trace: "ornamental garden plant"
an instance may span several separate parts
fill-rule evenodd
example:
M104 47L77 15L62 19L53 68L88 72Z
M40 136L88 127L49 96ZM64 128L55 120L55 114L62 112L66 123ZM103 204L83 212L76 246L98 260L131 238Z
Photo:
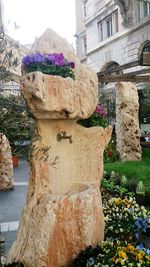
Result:
M102 192L103 204L103 208L105 220L105 240L99 244L98 244L96 248L88 247L86 250L81 252L75 260L73 266L76 267L82 266L83 267L122 267L120 266L129 267L146 267L150 266L150 247L146 247L145 238L149 236L150 224L150 211L143 206L139 205L136 201L134 192L130 192L127 188L128 181L125 175L121 176L114 172L111 172L111 174L105 173L103 178L101 188ZM142 183L133 183L133 181L130 185L130 190L134 187L134 191L143 194L144 192L144 187ZM120 186L121 190L115 190L119 188ZM105 182L103 183L103 179Z
M101 104L98 104L93 114L88 118L83 120L79 120L78 123L85 127L90 128L88 127L100 126L104 128L108 127L109 125L108 119L107 117L107 113L104 108Z
M104 128L108 127L109 126L108 115L103 105L99 103L96 108L93 114L88 118L83 120L79 120L78 123L85 127L89 128L92 127L96 126L100 126ZM113 162L119 160L119 154L116 149L116 141L115 137L112 137L108 145L107 146L104 151L104 162Z
M82 251L74 261L74 267L120 267L122 266L127 267L146 267L150 266L150 248L146 247L141 241L141 235L146 233L147 230L150 225L150 212L143 207L137 204L134 198L125 197L127 198L115 198L107 199L103 200L104 204L103 206L104 210L105 220L105 240L99 244L98 244L96 248L89 247L84 251Z
M12 95L6 96L0 95L0 132L6 135L10 143L11 148L12 152L12 155L16 155L23 158L28 158L30 149L29 146L30 141L33 133L34 127L34 122L30 113L22 97L20 96L16 96ZM28 145L23 145L27 143Z
M73 70L75 67L75 63L66 59L63 54L64 53L55 53L49 54L33 53L35 54L31 54L24 57L22 61L24 70L27 72L30 72L39 71L45 74L52 75L57 75L62 77L65 78L69 77L75 80L75 75Z
M145 206L141 206L137 204L135 198L129 197L122 198L118 197L119 198L113 198L106 200L103 201L103 207L105 219L105 234L106 238L111 238L112 236L114 240L129 241L133 241L137 242L142 234L145 234L147 230L148 226L150 226L150 212L143 207Z

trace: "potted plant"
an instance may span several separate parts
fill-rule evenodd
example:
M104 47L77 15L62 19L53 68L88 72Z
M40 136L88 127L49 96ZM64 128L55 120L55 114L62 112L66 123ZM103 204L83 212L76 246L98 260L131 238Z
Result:
M43 73L44 74L61 76L61 77L65 78L69 77L75 80L75 75L73 70L75 67L75 63L66 59L63 54L64 53L55 53L49 54L33 53L35 54L31 54L24 57L22 61L23 65L22 66L23 74L26 73L37 71L39 71Z

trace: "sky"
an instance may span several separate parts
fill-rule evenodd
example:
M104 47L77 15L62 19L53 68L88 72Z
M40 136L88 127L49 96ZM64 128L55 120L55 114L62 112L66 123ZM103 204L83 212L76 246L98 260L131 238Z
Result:
M3 0L4 6L4 12L5 24L7 29L7 33L16 40L20 41L21 44L25 44L34 43L35 37L39 37L47 28L52 28L56 32L62 37L66 38L73 45L75 40L74 34L75 36L75 0Z

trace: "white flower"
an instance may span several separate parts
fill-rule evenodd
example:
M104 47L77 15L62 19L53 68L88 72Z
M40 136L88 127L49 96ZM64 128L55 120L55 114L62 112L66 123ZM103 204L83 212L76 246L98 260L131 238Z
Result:
M6 264L6 260L5 256L1 256L1 262L2 266Z

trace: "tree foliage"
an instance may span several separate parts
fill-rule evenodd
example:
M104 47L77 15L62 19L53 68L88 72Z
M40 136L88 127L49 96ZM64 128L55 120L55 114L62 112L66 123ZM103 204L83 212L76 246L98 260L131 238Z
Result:
M31 138L32 133L34 126L34 122L32 118L22 97L23 96L13 96L15 95L3 96L1 93L0 98L0 132L1 132L6 135L10 143L11 149L12 149L12 153L15 154L19 155L22 157L27 157L28 151L28 146L24 145L26 143L29 145Z
M16 56L15 58L15 53L13 48L14 46L14 44L5 33L3 29L0 32L0 81L7 81L11 79L11 70L18 66L19 62L19 60Z

